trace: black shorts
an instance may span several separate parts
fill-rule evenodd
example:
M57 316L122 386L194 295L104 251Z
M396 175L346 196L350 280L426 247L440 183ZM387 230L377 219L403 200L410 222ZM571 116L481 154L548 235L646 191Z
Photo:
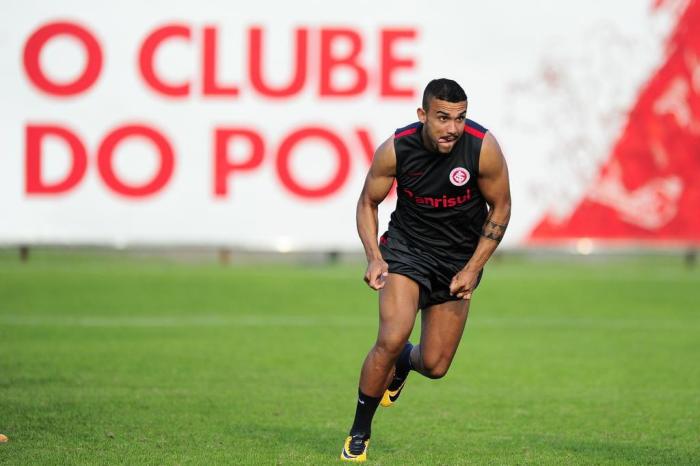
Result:
M400 239L389 236L387 231L380 239L380 251L384 260L388 265L389 272L406 276L419 284L420 291L419 298L419 309L424 309L429 306L455 300L462 299L450 294L449 287L453 277L466 265L467 260L448 259L409 245ZM479 283L483 273L483 269L479 274L475 288Z

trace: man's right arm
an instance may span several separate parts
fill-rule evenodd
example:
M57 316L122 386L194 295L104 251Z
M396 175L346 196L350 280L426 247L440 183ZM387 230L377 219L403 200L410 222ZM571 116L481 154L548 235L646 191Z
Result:
M378 206L385 199L391 188L396 176L396 159L393 135L379 146L376 150L357 205L356 218L358 232L366 254L368 264L364 279L369 286L376 290L383 288L385 278L388 274L388 266L382 257L377 243L378 231Z

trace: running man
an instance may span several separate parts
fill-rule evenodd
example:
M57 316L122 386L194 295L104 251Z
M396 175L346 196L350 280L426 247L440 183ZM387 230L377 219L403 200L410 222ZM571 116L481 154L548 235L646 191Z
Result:
M365 462L371 433L372 419L379 403L387 408L396 402L411 370L433 379L441 378L447 373L463 333L472 296L479 283L484 266L502 239L510 218L511 204L507 165L497 141L489 131L477 123L466 118L468 97L456 81L436 78L425 87L421 108L416 109L419 121L398 130L377 148L357 205L357 228L366 253L368 264L364 279L371 288L379 291L380 332L362 367L355 418L341 453L341 460ZM388 229L378 240L378 205L385 199L396 179L398 199ZM420 342L415 346L408 342L419 309L422 313Z

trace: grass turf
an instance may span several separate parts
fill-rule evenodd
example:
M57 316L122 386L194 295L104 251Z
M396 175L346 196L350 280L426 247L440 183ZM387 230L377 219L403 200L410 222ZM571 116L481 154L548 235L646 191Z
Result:
M40 251L22 265L13 251L0 252L0 431L11 439L0 447L1 464L335 464L353 416L359 367L376 334L376 296L361 281L363 266L249 266L223 267L89 254ZM490 265L473 302L465 335L448 377L434 382L412 373L398 406L377 412L369 455L371 464L699 464L700 458L700 270L685 268L679 258L639 258L592 264L503 259Z

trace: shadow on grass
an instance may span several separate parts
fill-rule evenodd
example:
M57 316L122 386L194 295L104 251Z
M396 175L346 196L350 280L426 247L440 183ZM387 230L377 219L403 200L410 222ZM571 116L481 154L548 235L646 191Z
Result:
M305 425L301 419L299 425L281 424L259 424L237 425L235 429L238 436L242 433L259 444L264 444L272 450L276 450L285 456L310 455L318 455L322 457L335 458L342 447L342 443L345 438L345 432L339 429L314 425Z

